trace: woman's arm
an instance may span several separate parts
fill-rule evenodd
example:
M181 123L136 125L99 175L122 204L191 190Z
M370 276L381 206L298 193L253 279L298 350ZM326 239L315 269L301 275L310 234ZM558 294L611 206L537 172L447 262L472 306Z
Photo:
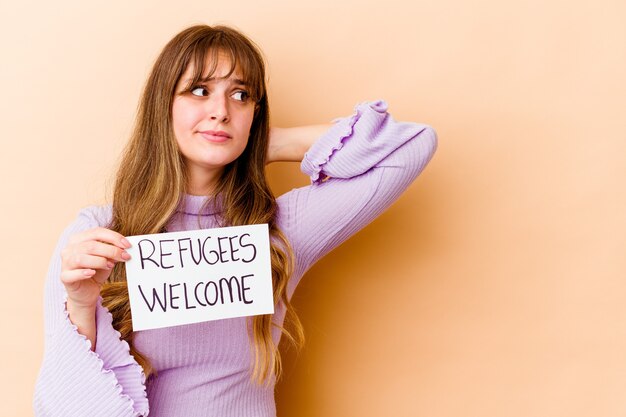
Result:
M322 257L372 221L389 207L400 196L422 171L431 159L437 148L437 135L430 126L418 123L396 121L387 111L387 103L381 100L358 104L351 116L340 118L310 146L301 163L301 171L311 178L311 185L291 190L277 199L279 206L279 226L287 235L296 256L296 269L288 287L288 296L292 294L304 272Z
M288 128L281 128L275 127L271 128L268 148L267 163L278 162L301 162L306 152L318 138L330 128L333 124L319 124L317 125L311 125Z
M122 235L109 229L101 227L96 227L80 233L74 234L61 253L61 269L60 278L65 288L67 295L66 307L70 321L77 326L78 332L87 337L91 344L92 350L95 350L97 330L96 325L96 308L102 283L106 282L116 262L124 262L131 257L125 250L131 245Z
M96 324L96 306L90 307L84 307L78 306L68 299L66 305L69 320L77 327L77 332L85 336L91 345L91 350L95 351L97 331Z
M107 224L109 218L97 207L82 210L76 221L66 228L59 240L49 266L44 293L44 312L45 346L43 359L36 384L33 401L34 414L38 417L71 416L77 415L135 417L149 413L145 385L145 377L141 368L130 354L128 344L120 339L120 334L112 327L112 316L102 305L99 295L93 312L76 310L68 302L68 293L61 280L62 266L62 251L67 247L71 237L84 233L91 229ZM97 342L94 349L96 334Z

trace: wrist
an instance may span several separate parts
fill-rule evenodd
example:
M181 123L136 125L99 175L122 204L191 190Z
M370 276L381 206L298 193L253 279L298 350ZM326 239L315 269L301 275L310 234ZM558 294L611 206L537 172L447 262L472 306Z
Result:
M96 305L81 305L76 303L72 300L68 298L66 304L66 308L71 322L77 325L79 324L87 324L95 321Z
M66 302L68 310L68 312L70 308L77 313L94 311L96 310L97 298L91 302L79 301L72 298L69 295Z
M281 154L281 148L283 144L284 136L284 129L277 127L271 127L270 130L269 140L267 154L266 164L279 161L281 160L280 152Z
M96 306L85 306L77 305L69 298L66 303L66 308L68 313L68 317L71 323L75 325L78 333L85 336L91 342L91 350L95 352L96 334Z
M316 140L326 132L333 124L321 124L319 125L311 125L286 128L272 128L270 138L270 145L268 151L268 163L276 161L295 162L299 162L303 160L304 155Z

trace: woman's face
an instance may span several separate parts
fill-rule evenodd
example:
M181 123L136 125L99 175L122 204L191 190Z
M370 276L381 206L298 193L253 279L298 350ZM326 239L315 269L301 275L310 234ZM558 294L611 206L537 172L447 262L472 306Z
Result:
M213 185L225 166L240 156L246 147L254 115L255 103L249 96L247 87L243 82L241 74L238 68L227 78L223 78L230 68L230 62L227 56L220 54L218 64L211 79L202 81L185 91L188 81L193 75L192 63L189 65L177 85L172 107L173 128L179 148L186 161L192 185L205 187Z

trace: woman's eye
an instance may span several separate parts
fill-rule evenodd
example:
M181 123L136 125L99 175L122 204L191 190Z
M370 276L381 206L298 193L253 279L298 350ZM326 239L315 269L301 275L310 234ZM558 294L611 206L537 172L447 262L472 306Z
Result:
M205 87L197 86L199 87L194 87L190 90L191 94L198 96L208 96L208 91Z
M245 91L236 91L233 96L238 100L241 101L246 101L249 96L249 94Z

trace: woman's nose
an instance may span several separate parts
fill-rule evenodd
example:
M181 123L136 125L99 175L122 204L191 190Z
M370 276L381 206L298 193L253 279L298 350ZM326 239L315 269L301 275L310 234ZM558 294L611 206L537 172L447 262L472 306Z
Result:
M207 100L209 106L208 110L208 114L211 120L216 120L222 122L228 121L229 112L228 109L227 102L225 97L221 97L215 94L211 99Z

